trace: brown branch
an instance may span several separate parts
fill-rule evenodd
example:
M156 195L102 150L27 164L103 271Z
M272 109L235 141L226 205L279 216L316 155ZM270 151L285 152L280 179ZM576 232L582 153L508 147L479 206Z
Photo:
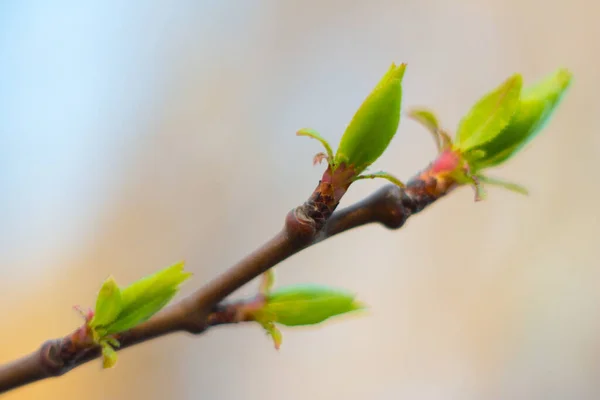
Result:
M212 326L240 322L245 319L236 312L235 303L222 303L225 298L244 285L284 260L309 246L346 231L370 223L380 223L391 229L400 228L411 215L419 212L454 188L455 182L434 175L429 168L409 182L406 188L400 188L394 185L385 186L363 200L342 210L334 212L340 199L350 184L341 187L335 182L346 178L326 173L308 201L288 214L283 229L261 247L186 298L166 308L147 321L132 329L117 336L121 349L175 332L201 333ZM60 376L77 367L100 356L100 349L83 340L77 340L82 330L78 329L65 337L48 341L31 354L0 367L0 393L46 378Z

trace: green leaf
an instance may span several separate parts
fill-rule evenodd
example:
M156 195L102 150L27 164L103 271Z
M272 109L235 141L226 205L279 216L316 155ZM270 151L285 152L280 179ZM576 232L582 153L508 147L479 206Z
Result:
M480 146L488 142L498 135L508 124L518 108L520 95L522 84L522 78L520 74L515 74L494 90L486 95L477 102L466 116L461 121L457 132L456 145L463 153L475 147Z
M105 369L114 367L117 361L117 352L113 349L109 343L104 342L102 345L103 368L105 368Z
M109 335L127 330L145 321L165 306L175 295L178 292L180 284L189 278L191 274L183 270L184 263L178 263L139 280L130 285L121 291L122 303L122 309L117 319L113 322L105 327L105 334Z
M538 82L523 89L519 108L511 121L499 135L491 141L485 144L480 148L486 153L486 157L474 163L476 169L487 168L501 164L516 154L539 133L548 122L563 98L572 81L572 73L566 69L561 68Z
M122 301L121 292L114 279L111 275L104 282L98 294L94 316L89 324L92 327L106 325L114 321L122 310Z
M371 179L380 178L385 179L395 184L400 187L405 187L404 183L394 176L388 173L383 171L379 171L371 174L366 174L360 175L354 178L355 182L356 180L367 179Z
M266 322L260 322L262 326L265 330L269 336L271 336L272 339L275 347L278 351L280 347L282 342L282 335L280 331L275 325L274 323L269 321L264 321Z
M334 316L365 308L361 303L357 302L354 295L346 292L316 285L298 285L279 289L270 293L266 299L267 303L261 311L264 320L272 321L283 325L290 326L311 325L320 323Z
M433 112L427 109L419 108L413 108L408 114L408 116L423 125L427 129L432 132L437 132L440 128L439 123L437 118Z
M115 338L110 336L103 339L103 340L109 344L115 349L120 347L120 342Z
M272 269L269 269L269 270L262 274L260 286L259 291L259 293L265 294L269 293L274 284L274 273Z
M177 292L177 289L164 289L161 293L157 293L154 297L150 298L144 303L139 305L135 308L128 309L127 311L122 313L117 320L105 328L105 334L108 335L114 334L128 330L147 320L163 308L170 302Z
M141 305L161 294L178 288L179 285L190 277L192 274L184 271L184 263L180 262L141 279L133 283L122 290L123 308L123 312L127 312L131 309L137 308Z
M519 194L528 195L528 190L524 187L518 184L482 175L477 176L481 182L490 185L502 187L509 190Z
M439 123L436 116L430 110L418 108L415 108L409 112L408 116L425 127L432 135L438 151L442 150L442 141L440 135L440 128Z
M305 128L300 130L295 134L298 136L305 136L310 137L319 141L323 145L326 150L327 157L330 164L334 162L334 158L332 149L327 140L322 137L319 133L312 129Z
M335 157L335 165L345 164L353 167L357 175L378 159L389 145L398 128L400 117L400 110L402 95L402 88L401 84L405 69L405 64L397 66L393 63L388 71L358 109L343 135Z

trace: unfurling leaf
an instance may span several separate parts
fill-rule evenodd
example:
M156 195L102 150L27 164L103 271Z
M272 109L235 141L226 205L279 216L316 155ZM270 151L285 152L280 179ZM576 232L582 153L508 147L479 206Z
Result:
M474 105L466 116L461 121L457 132L457 136L455 142L456 146L464 153L476 147L481 146L495 138L509 123L518 108L520 95L522 84L522 78L520 74L515 74L494 90L483 97Z
M115 349L120 347L120 343L116 338L112 337L107 337L104 339L102 339L106 342L111 345Z
M420 108L415 108L409 112L408 116L422 125L432 134L437 150L441 151L443 146L442 141L440 134L440 127L437 118L434 113L429 110Z
M117 361L117 353L109 343L104 343L102 344L102 348L103 368L106 368L105 369L114 367Z
M274 284L275 279L273 270L271 268L261 275L261 281L259 291L261 294L265 295L269 293Z
M429 131L434 132L438 131L440 129L438 120L434 113L428 109L418 108L414 108L409 112L408 116L421 124L429 130Z
M123 289L119 288L113 278L109 277L104 283L99 293L94 316L88 324L92 330L93 338L96 342L119 344L116 340L110 336L127 330L145 321L165 306L178 292L180 284L192 275L187 272L183 271L183 263L178 263L137 281Z
M474 164L477 169L487 168L501 164L517 153L542 130L545 125L550 119L554 111L560 103L572 80L572 74L566 69L558 69L557 71L531 86L523 88L519 108L508 125L494 139L480 147L487 155L480 160L475 160Z
M184 263L178 263L137 281L122 290L122 309L117 319L112 323L105 326L106 334L112 334L127 330L145 321L165 306L175 295L179 289L179 285L190 277L191 273L183 271Z
M311 325L320 323L332 317L354 311L364 309L363 305L356 301L355 295L342 291L321 286L311 285L299 285L284 288L271 292L266 299L266 304L261 312L266 319L283 325L290 326Z
M276 350L280 350L279 349L282 343L282 335L280 331L275 325L273 322L267 321L269 322L262 322L261 324L267 333L272 339Z
M147 302L140 304L135 308L131 308L121 314L117 320L105 328L105 334L107 335L114 334L128 330L145 321L166 306L178 291L174 289L166 289L161 292L156 294L154 298L149 298Z
M304 128L296 132L297 136L307 136L319 141L324 147L326 151L326 158L331 165L334 161L334 158L332 149L327 140L322 137L317 131L308 128ZM321 161L323 157L322 156Z
M401 84L406 64L397 65L393 64L388 71L358 109L344 133L341 140L335 156L335 165L345 164L352 167L357 175L378 159L387 147L398 129L400 118L400 110L402 95L402 88Z
M114 279L111 275L103 284L98 294L94 316L90 322L90 326L95 327L112 323L118 316L122 309L122 301L121 292Z

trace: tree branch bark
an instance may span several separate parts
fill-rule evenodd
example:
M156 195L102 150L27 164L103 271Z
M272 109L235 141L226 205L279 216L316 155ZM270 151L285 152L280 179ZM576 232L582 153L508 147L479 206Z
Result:
M417 213L452 190L457 185L453 180L435 175L428 167L403 188L393 185L386 185L361 201L339 211L334 211L341 196L334 197L331 183L321 181L308 201L288 214L283 229L266 243L220 275L187 297L164 309L149 320L126 332L120 333L117 337L121 345L119 350L175 332L202 333L212 326L242 322L235 311L235 303L224 303L224 299L244 285L284 260L310 246L351 229L372 223L380 223L391 229L401 228L410 216ZM47 378L60 376L77 367L99 357L101 353L99 347L91 347L76 340L79 329L64 337L47 341L39 349L28 355L0 367L0 393Z

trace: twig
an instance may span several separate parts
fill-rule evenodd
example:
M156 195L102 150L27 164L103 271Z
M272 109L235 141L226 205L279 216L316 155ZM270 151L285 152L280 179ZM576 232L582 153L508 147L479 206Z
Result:
M450 179L436 176L429 167L402 188L394 185L386 185L365 199L340 211L334 212L345 189L341 191L334 191L331 182L324 178L306 203L290 212L286 218L283 229L269 241L212 281L180 301L164 309L149 320L130 330L118 335L121 349L175 332L202 333L212 326L245 321L236 311L235 303L223 303L224 299L241 287L279 263L307 247L348 230L370 223L380 223L391 229L400 228L412 214L417 213L455 188L455 182ZM99 357L100 349L77 340L78 329L65 337L47 341L39 349L28 355L0 367L0 393L43 379L60 376L81 365Z

